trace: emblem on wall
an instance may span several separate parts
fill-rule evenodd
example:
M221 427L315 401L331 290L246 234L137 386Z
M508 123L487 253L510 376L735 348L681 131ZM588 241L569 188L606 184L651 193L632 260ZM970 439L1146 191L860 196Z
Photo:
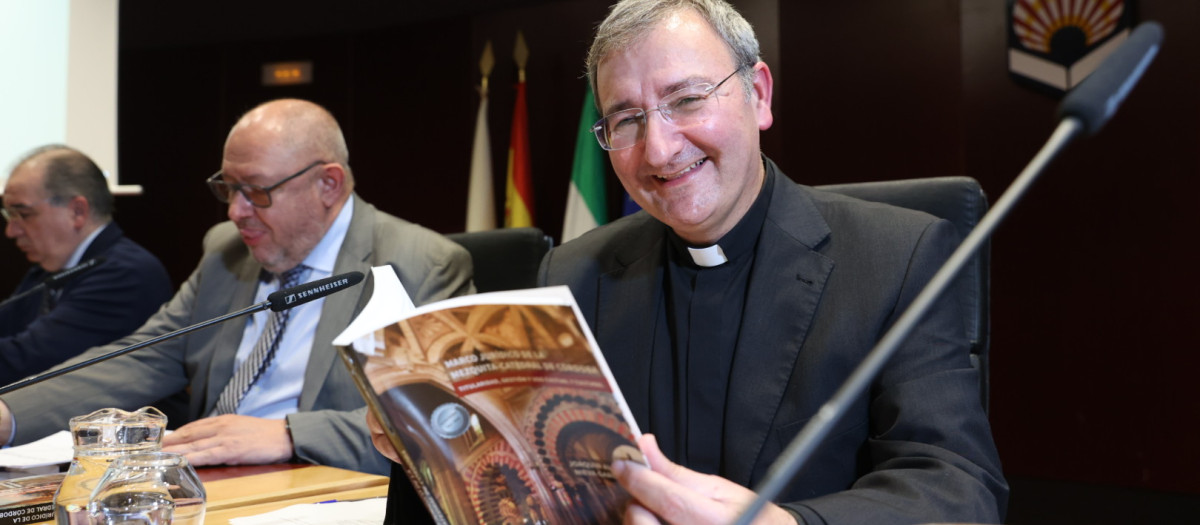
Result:
M1008 55L1009 69L1014 79L1020 83L1052 94L1061 95L1082 81L1114 50L1127 38L1132 27L1134 0L1008 0Z

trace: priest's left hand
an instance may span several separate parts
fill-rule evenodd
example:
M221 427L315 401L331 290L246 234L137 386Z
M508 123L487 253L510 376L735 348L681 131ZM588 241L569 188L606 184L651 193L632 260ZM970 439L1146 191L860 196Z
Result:
M400 456L391 442L384 430L381 424L373 414L368 411L366 418L367 424L371 434L371 438L374 445L379 452L392 461L398 463L401 461Z

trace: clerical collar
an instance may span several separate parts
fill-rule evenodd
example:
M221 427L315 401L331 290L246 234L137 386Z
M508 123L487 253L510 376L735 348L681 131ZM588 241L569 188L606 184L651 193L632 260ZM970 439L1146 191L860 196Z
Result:
M734 228L712 245L700 247L690 245L671 230L667 230L674 255L681 261L689 261L699 267L705 268L718 266L745 254L752 253L764 223L773 187L775 174L773 170L767 169L760 192L751 207Z
M702 267L713 267L718 266L728 261L728 259L720 245L715 244L704 248L700 248L686 247L694 263Z

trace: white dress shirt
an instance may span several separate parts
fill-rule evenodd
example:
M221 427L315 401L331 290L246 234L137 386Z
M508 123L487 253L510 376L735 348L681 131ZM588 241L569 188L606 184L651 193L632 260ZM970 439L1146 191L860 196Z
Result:
M292 309L274 357L268 367L246 393L237 409L237 414L272 419L281 419L297 410L305 373L324 302L322 298ZM338 253L347 233L353 210L353 199L348 199L327 233L301 264L310 267L306 275L302 275L301 284L332 276ZM268 310L255 313L248 318L236 358L235 369L245 361L253 349L272 312ZM259 283L254 303L266 301L268 295L277 290L280 285L278 278L273 278L268 282Z

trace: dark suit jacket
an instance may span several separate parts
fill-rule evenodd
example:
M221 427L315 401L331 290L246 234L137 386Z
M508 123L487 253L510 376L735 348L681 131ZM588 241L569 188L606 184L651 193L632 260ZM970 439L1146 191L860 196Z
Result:
M39 373L94 346L105 344L134 331L171 296L172 286L168 274L160 261L144 248L124 236L120 227L114 222L108 224L95 238L82 255L81 261L104 256L104 262L67 281L55 299L50 293L34 293L0 309L0 385L8 384L29 375ZM45 279L48 273L36 266L26 273L14 295L31 289ZM43 313L44 305L50 308Z
M220 392L231 376L238 346L245 326L244 320L206 328L4 396L16 419L16 443L21 444L67 427L68 418L108 406L134 409L188 388L190 392L189 420L199 419L212 411ZM366 284L326 297L306 370L297 412L287 416L297 458L309 462L381 474L388 473L389 463L371 444L364 401L344 365L337 358L331 342L364 306L372 289ZM416 305L473 292L470 255L459 245L434 232L382 212L355 196L353 216L335 263L334 274L355 271L369 272L371 266L392 264ZM108 346L88 350L79 359L90 357L251 306L262 266L251 256L232 223L226 222L211 228L204 241L205 253L197 268L167 305L131 336Z
M725 419L723 454L720 475L745 486L755 486L791 439L841 385L881 335L903 311L957 244L953 225L925 214L823 192L793 183L765 158L768 174L778 174L756 252L740 334L732 364ZM935 308L909 337L864 396L857 400L780 498L810 523L907 523L937 521L1000 522L1006 505L1007 488L978 394L978 374L969 364L968 341L952 296ZM640 427L647 428L650 346L657 323L666 323L662 309L667 226L642 212L599 228L550 252L543 261L539 283L546 285L569 284Z

